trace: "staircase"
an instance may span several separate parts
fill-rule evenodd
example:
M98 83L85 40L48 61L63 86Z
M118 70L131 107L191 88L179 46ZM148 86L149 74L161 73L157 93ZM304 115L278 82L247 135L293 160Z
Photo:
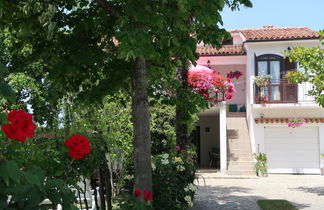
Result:
M228 154L227 158L228 162L227 161L228 166L227 175L255 175L253 159L252 155L251 146L249 138L249 134L246 119L246 117L232 116L234 117L227 117L227 130L228 144L227 146L228 150L227 154Z

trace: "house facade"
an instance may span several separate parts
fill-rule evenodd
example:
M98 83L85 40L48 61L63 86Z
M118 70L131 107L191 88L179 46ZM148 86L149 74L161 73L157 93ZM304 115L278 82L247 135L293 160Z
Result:
M271 26L264 26L263 28L230 30L232 39L223 45L221 49L217 50L209 46L197 45L197 52L200 56L197 63L218 71L224 76L231 72L236 71L242 72L242 77L231 79L237 89L233 99L221 103L209 110L204 111L200 115L198 124L199 132L198 152L201 166L212 166L213 162L210 152L218 152L220 156L220 171L232 174L253 173L253 153L266 153L268 160L268 173L320 174L324 166L324 159L320 157L324 152L324 109L314 102L314 98L307 94L312 87L310 83L296 84L289 84L285 77L286 73L290 71L304 71L297 65L284 58L284 50L288 51L297 46L312 47L320 45L319 37L316 32L305 27L278 28ZM271 75L271 81L263 88L257 87L254 83L254 78L261 75ZM288 127L288 118L301 117L305 119L306 123L299 127L295 128Z

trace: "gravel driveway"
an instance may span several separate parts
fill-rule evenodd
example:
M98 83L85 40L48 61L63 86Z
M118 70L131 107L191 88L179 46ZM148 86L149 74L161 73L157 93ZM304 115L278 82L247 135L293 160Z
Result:
M197 182L198 188L194 203L194 207L190 210L207 210L226 209L234 210L238 209L255 210L260 209L256 203L257 200L262 199L283 199L287 200L300 209L311 210L324 210L324 176L314 175L270 175L264 178L258 177L236 177L220 175L219 173L203 173L198 175L199 177Z

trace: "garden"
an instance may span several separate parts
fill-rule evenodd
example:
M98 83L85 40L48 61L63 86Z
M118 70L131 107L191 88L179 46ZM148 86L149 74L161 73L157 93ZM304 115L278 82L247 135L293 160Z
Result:
M167 209L186 209L192 206L196 188L194 184L196 168L196 149L190 139L199 112L223 100L230 100L235 92L235 88L230 79L241 76L234 72L227 78L212 70L200 72L187 70L196 66L196 44L203 42L219 48L224 40L229 39L229 34L218 25L222 23L220 13L225 6L234 10L242 6L252 6L249 0L221 1L150 1L59 0L49 1L31 0L13 1L5 0L0 2L0 180L0 209Z

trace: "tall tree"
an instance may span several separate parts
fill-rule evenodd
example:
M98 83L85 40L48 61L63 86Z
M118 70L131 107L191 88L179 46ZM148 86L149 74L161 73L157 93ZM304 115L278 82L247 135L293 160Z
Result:
M214 46L218 46L227 32L218 25L222 23L220 12L226 4L235 9L241 4L251 7L251 2L247 0L142 0L71 0L67 1L59 0L24 0L18 1L2 0L0 11L2 18L0 25L1 34L6 31L10 36L5 38L8 50L12 57L5 61L9 66L12 72L24 71L30 74L26 67L38 63L44 66L43 70L32 72L42 80L44 77L59 96L69 91L77 92L77 97L92 101L99 99L104 95L123 87L129 87L129 77L131 81L135 154L134 162L135 168L135 189L146 190L152 190L151 167L148 88L155 88L148 86L148 77L168 78L175 68L182 65L180 61L173 59L181 57L181 60L194 62L197 58L195 51L197 43L203 42ZM143 201L143 197L139 197L137 201Z

